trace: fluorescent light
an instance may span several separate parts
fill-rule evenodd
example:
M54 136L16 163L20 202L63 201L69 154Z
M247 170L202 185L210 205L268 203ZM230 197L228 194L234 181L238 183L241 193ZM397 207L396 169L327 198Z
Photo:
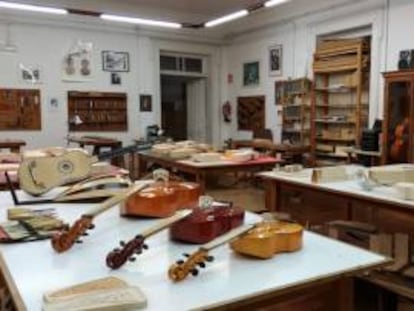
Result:
M205 23L205 27L211 27L240 18L245 16L249 14L248 10L243 10L227 15Z
M115 15L101 14L100 17L101 19L113 21L129 23L146 25L163 27L172 28L181 28L182 26L181 24L177 23L160 21L147 19L136 18L120 16Z
M64 9L53 8L49 7L38 6L23 4L6 2L4 1L0 1L0 8L21 10L37 12L45 13L58 14L68 14L68 11Z
M271 7L282 4L283 3L290 1L291 0L271 0L266 2L265 2L264 6L267 7Z

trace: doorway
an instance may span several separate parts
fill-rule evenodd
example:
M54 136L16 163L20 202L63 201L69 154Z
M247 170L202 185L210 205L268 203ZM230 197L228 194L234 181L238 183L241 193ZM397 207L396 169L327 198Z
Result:
M207 117L208 113L207 109L206 100L207 93L206 92L206 78L174 75L169 75L161 74L161 125L164 130L165 136L171 138L176 141L189 139L202 142L208 142Z

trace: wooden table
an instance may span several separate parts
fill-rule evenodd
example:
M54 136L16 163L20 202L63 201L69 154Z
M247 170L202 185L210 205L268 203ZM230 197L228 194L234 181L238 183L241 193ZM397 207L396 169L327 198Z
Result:
M118 140L110 138L95 136L84 136L80 137L68 137L68 142L80 144L79 145L82 149L86 146L93 146L93 155L97 155L101 153L103 148L108 148L112 151L122 147L122 142ZM120 157L114 158L111 162L112 164L117 166L124 167L124 161Z
M357 180L350 180L317 184L311 182L311 169L306 169L298 174L288 173L265 172L258 174L265 181L266 197L266 208L271 211L289 212L293 218L304 224L319 225L334 220L351 220L369 223L377 227L380 232L392 232L412 233L414 226L414 201L410 201L399 199L394 188L386 186L375 187L372 191L364 191ZM348 165L347 170L350 177L359 167L355 165Z
M282 161L272 157L259 157L258 159L245 162L238 162L227 160L205 163L200 163L189 160L174 160L165 156L157 155L151 152L139 152L138 155L139 162L138 166L139 174L139 178L147 174L148 163L156 164L173 172L183 172L194 176L195 181L200 184L202 193L204 193L206 185L206 176L212 173L216 173L220 174L228 172L256 172L273 168L277 163L281 163Z
M11 152L16 153L20 153L20 149L21 147L26 145L26 142L22 140L0 140L0 149L9 149L10 151Z
M230 144L230 148L236 149L239 148L255 148L257 147L261 149L266 149L274 156L278 153L280 153L285 161L292 163L302 163L303 154L311 152L311 147L309 146L294 145L288 144L272 144L268 145L264 148L263 143L256 144L254 139L252 140L231 140Z
M255 310L259 307L282 311L297 310L310 310L310 306L318 306L319 311L352 311L352 276L364 270L383 265L389 261L385 257L309 232L304 232L304 246L302 250L292 253L279 254L268 260L258 260L234 254L227 245L215 249L210 253L216 258L196 277L190 277L179 283L172 283L167 276L168 267L185 253L193 253L198 246L169 241L167 229L148 239L149 250L140 255L135 263L129 263L114 272L105 266L105 255L118 244L120 240L128 240L146 228L153 226L157 220L120 218L118 208L113 208L94 219L96 227L84 240L82 244L75 244L73 248L62 254L54 253L48 240L18 244L0 244L0 267L18 310L40 311L43 293L90 280L110 276L118 276L132 285L139 286L148 299L147 311L218 310ZM32 208L53 207L57 209L57 215L71 223L94 204L55 204L38 206ZM4 220L6 216L6 208L12 205L8 192L0 194L0 219ZM247 213L245 221L252 224L260 220L259 216ZM25 193L19 193L22 199L27 199Z
M351 147L344 151L346 151L348 159L348 163L352 163L352 159L356 156L360 155L363 156L368 157L369 159L370 166L373 166L380 165L381 159L381 152L379 151L367 151L359 149L354 147Z

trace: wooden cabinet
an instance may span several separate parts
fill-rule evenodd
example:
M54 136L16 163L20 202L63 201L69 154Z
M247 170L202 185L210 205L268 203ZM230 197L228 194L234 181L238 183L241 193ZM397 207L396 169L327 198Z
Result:
M312 148L318 164L328 165L337 161L345 161L347 157L347 149L351 146L359 146L362 129L368 125L368 113L370 52L369 43L366 39L344 39L342 40L327 40L320 43L315 53L313 66L314 74L314 86L312 112Z
M127 131L127 95L124 93L88 92L68 91L68 121L70 131Z
M41 101L40 90L32 89L0 89L0 130L41 130Z
M414 84L414 71L400 71L384 73L385 83L384 100L385 98L384 108L382 150L382 164L395 163L414 162Z
M311 97L311 81L306 78L283 81L277 81L275 85L275 90L277 95L278 104L282 104L282 142L286 142L293 145L306 146L310 146L310 119Z

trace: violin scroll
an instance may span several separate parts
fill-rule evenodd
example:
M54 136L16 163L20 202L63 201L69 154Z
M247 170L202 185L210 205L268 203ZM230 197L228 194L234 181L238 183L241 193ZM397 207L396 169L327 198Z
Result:
M190 272L193 276L197 276L199 272L198 268L206 268L206 262L211 262L214 260L214 256L209 256L207 251L203 249L200 249L192 255L186 254L183 255L188 258L185 260L179 260L169 268L168 273L169 278L173 281L176 282L180 281L186 278Z
M83 216L78 220L67 230L65 230L54 235L51 240L53 249L57 252L60 253L68 250L72 247L74 243L82 243L79 237L88 235L87 230L91 230L95 227L92 222L92 217L88 216Z
M121 267L127 260L131 261L135 261L136 258L133 256L136 254L138 255L142 253L142 251L148 249L148 246L144 243L145 239L142 235L138 235L128 242L120 241L120 248L115 248L107 255L106 260L106 264L109 268L113 269L117 269Z

